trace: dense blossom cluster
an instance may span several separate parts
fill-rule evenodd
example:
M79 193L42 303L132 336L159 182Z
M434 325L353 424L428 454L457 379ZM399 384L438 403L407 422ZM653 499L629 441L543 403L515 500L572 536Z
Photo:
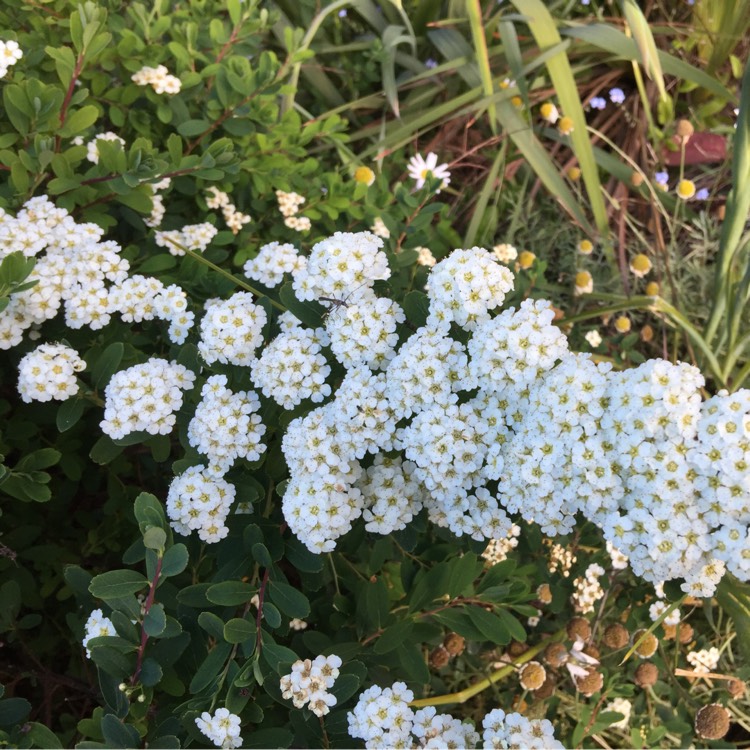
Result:
M403 682L396 682L390 687L372 686L361 694L355 707L348 715L350 736L364 740L367 748L475 748L480 741L480 735L470 722L457 719L448 714L439 714L434 707L412 710L408 704L415 697ZM482 747L504 749L522 748L555 749L563 747L554 737L552 724L546 720L530 720L518 713L507 713L500 709L494 709L483 717Z
M208 458L208 472L221 477L230 469L236 458L244 458L250 461L258 460L267 447L260 442L266 430L258 413L260 406L258 396L252 391L232 392L227 386L227 375L214 375L208 378L201 391L202 398L188 427L188 439L191 445Z
M96 609L91 612L85 624L85 632L82 644L86 651L87 658L91 659L91 652L88 646L89 641L94 638L109 636L116 636L117 632L111 620L103 615L102 609Z
M153 358L145 362L115 373L105 389L105 401L104 418L100 425L103 432L115 440L133 432L144 431L153 435L170 433L176 422L175 412L183 405L183 391L193 387L195 374L182 365L159 358Z
M270 288L275 287L281 283L285 274L294 274L303 269L306 263L306 257L299 255L298 250L290 243L271 242L261 247L256 257L246 262L243 269L246 276L261 283Z
M32 288L12 296L8 305L0 314L0 349L8 349L21 343L25 331L39 327L44 321L54 318L62 306L67 327L75 329L87 326L94 330L100 329L109 323L113 314L120 314L125 322L159 319L170 322L169 335L173 343L182 343L193 324L194 313L188 311L184 290L175 285L166 286L158 280L137 275L128 277L129 263L120 255L121 249L116 242L102 240L103 229L94 224L77 224L66 210L57 208L44 195L29 200L14 218L0 210L0 259L13 252L21 251L26 257L34 257L36 263L30 279L38 281Z
M255 304L252 295L246 292L237 292L227 300L210 299L205 302L205 313L200 325L201 338L198 347L201 355L208 364L218 361L222 363L247 366L253 361L255 349L263 342L263 330L267 322L267 313L263 307Z
M87 154L86 159L94 164L98 164L100 156L99 149L99 141L106 141L118 143L124 148L126 144L125 140L115 133L111 131L107 131L96 136L86 144ZM78 140L82 143L82 139L74 139L74 142Z
M196 530L200 539L208 543L214 543L226 537L228 530L225 523L235 497L235 487L206 469L204 465L190 466L183 474L176 477L170 485L166 505L167 514L171 521L172 527L180 534L187 535Z
M329 713L331 707L337 703L337 699L333 694L328 692L333 686L340 673L339 669L343 663L339 656L333 655L325 656L321 655L312 660L308 659L295 661L292 665L290 673L282 676L280 682L280 687L283 699L291 699L295 708L301 708L307 705L316 716L322 717Z
M164 65L159 65L155 68L145 66L131 76L131 80L139 86L145 86L150 85L158 95L164 93L172 95L179 93L181 89L181 83L180 79L170 74Z
M575 589L571 598L576 610L584 614L595 611L595 605L604 595L604 591L599 581L605 572L603 568L595 563L588 566L583 576L575 578L574 582Z
M311 220L307 217L298 215L299 210L306 199L302 196L294 192L288 193L281 190L277 190L276 195L278 202L279 210L284 218L285 225L290 228L300 232L309 230L311 227Z
M4 41L0 39L0 79L4 78L7 73L9 68L17 63L22 58L23 53L16 41L12 40Z
M62 344L42 344L22 358L19 364L19 374L18 389L22 399L27 403L35 401L65 400L78 392L77 373L85 369L86 365L75 350Z
M203 253L218 232L218 228L207 222L197 224L185 225L179 230L156 231L155 236L155 241L158 246L167 248L173 256L185 256L185 249Z
M239 716L232 713L227 708L217 708L213 715L208 712L203 712L200 717L196 717L195 721L198 728L216 747L229 749L240 748L243 742L240 734L241 728L241 721Z
M252 221L250 216L239 211L231 201L228 194L213 186L208 187L208 195L206 202L208 207L214 209L221 209L224 219L232 233L236 235L244 225Z

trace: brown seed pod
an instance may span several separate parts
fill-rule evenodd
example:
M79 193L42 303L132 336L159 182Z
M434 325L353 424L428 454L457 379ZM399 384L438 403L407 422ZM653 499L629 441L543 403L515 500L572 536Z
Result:
M653 662L644 662L639 665L634 674L634 680L635 684L642 688L645 688L654 685L659 675L658 669Z
M551 697L554 693L556 686L556 682L555 678L552 674L548 673L543 684L539 688L534 691L534 697L538 700L543 700Z
M542 604L546 605L551 603L552 599L552 593L549 584L544 583L539 586L536 591L537 598Z
M546 671L543 665L536 661L530 661L519 668L519 682L522 688L528 690L537 690L543 685L546 678Z
M679 629L679 639L681 644L685 644L689 643L693 640L694 634L694 630L692 626L688 623L681 623Z
M676 132L678 136L683 139L687 139L694 134L694 127L691 122L685 119L680 119L677 123Z
M574 680L577 688L584 696L589 697L600 690L603 685L603 675L594 669L590 669L587 675L575 678Z
M631 175L630 179L631 185L635 187L639 187L644 182L644 178L642 174L638 171L634 171Z
M566 627L567 634L570 640L574 641L578 638L587 641L591 635L591 627L589 622L585 618L579 617L575 617L569 621Z
M595 659L599 660L601 655L598 647L595 644L591 643L585 646L582 650L583 653Z
M652 327L647 324L641 328L640 336L641 340L647 343L653 340L654 336L654 332Z
M697 713L695 719L695 730L700 738L713 740L720 739L726 735L729 729L730 723L730 715L727 709L720 704L714 703L702 707Z
M644 634L647 633L646 629L639 629L633 633L633 644L638 644L634 651L640 658L649 658L657 651L659 640L653 633ZM643 636L643 641L638 642Z
M526 652L528 649L528 645L519 641L513 640L509 645L507 649L507 653L511 658L515 658Z
M629 641L630 635L627 629L621 623L613 623L606 628L603 634L602 643L609 648L614 649L619 649L625 646Z
M747 687L745 682L738 679L734 679L729 681L727 685L727 689L732 698L737 699L741 698L744 696Z
M557 642L552 642L546 648L543 657L544 661L552 668L558 668L566 662L568 657L568 652L564 644Z
M430 664L434 669L439 669L447 665L450 660L450 654L442 645L438 645L431 653L429 658Z
M443 642L443 646L451 656L456 656L461 654L465 649L465 639L457 633L449 633L445 638Z

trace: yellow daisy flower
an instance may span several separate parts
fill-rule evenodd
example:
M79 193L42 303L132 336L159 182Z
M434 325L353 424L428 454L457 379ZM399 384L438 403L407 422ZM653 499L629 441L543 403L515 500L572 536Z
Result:
M376 176L373 170L365 166L360 166L355 170L354 179L356 182L370 186L374 183Z
M696 192L695 184L691 180L683 179L678 184L676 190L678 197L684 200L688 200L694 196Z
M630 263L630 270L637 278L642 278L649 273L652 267L652 264L648 256L642 253L639 253L633 257Z
M530 251L524 251L520 253L518 260L518 264L521 269L526 270L530 269L536 259L535 254Z

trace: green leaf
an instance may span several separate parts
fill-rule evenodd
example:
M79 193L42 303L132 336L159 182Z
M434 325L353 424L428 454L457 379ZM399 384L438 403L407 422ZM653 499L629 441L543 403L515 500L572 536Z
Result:
M223 638L228 642L234 644L241 643L255 638L256 634L256 628L255 623L249 620L240 618L232 618L223 626Z
M269 728L256 730L250 733L243 743L246 748L256 748L260 749L267 748L289 748L294 738L294 734L289 730L285 728L277 727L279 728Z
M131 725L126 724L112 714L107 714L102 718L101 725L101 730L108 748L135 748L141 745L140 738L137 730Z
M14 697L0 700L0 727L10 727L22 721L31 712L31 705L28 700L18 697Z
M162 577L175 576L184 571L188 564L189 560L189 555L186 547L183 543L178 543L169 548L165 553L162 560L162 566L161 573Z
M265 545L259 542L253 544L251 549L254 560L262 567L270 567L272 564L272 560L269 552Z
M410 621L402 621L386 628L381 635L375 642L373 647L373 651L378 654L385 654L397 648L407 642L414 628L414 623Z
M58 131L59 137L67 138L75 136L81 133L96 122L96 120L99 115L99 109L94 105L87 105L73 112L68 111L64 126Z
M527 637L526 631L517 618L516 618L504 609L500 608L495 611L498 617L510 633L512 638L520 642L525 642Z
M198 616L198 624L212 637L218 642L224 641L224 629L225 625L222 619L213 613L212 612L204 611Z
M46 748L52 750L64 747L59 739L51 730L41 723L35 722L31 722L30 727L26 735L32 744L40 748Z
M296 618L303 619L309 615L310 611L310 604L305 594L286 583L275 581L270 581L267 590L270 598L278 607L282 612L292 618Z
M93 578L89 586L89 592L95 597L104 600L119 598L139 591L148 585L148 580L141 574L131 570L114 570L99 575Z
M93 446L89 454L89 458L96 463L100 465L106 465L123 452L123 447L115 444L110 437L106 435L102 435Z
M467 553L451 562L448 580L448 593L450 597L456 597L463 593L473 582L476 576L482 570L482 564L477 564L477 556L472 553Z
M80 419L84 412L84 400L76 397L71 397L62 403L57 412L56 419L57 428L61 433L66 431L73 427Z
M263 657L270 667L278 674L283 674L298 658L297 654L292 650L286 647L270 642L264 640L262 650Z
M262 610L265 621L268 626L273 629L280 627L282 620L281 615L276 606L268 601L264 601Z
M143 622L143 628L149 637L157 637L162 634L166 626L166 617L163 604L158 603L152 605L149 611L145 616Z
M319 302L306 302L298 300L295 296L291 282L287 282L280 288L279 297L281 303L303 323L312 328L317 328L323 326L323 316L325 312L325 308Z
M425 326L429 311L429 298L424 292L418 291L411 291L404 297L403 304L403 309L409 323L418 328Z
M511 636L508 629L499 617L479 606L470 605L466 610L472 622L484 637L487 640L500 645L506 645L511 641Z
M211 127L211 123L207 120L203 119L191 119L180 124L177 128L177 132L181 135L187 137L192 137L200 135L206 131Z
M154 659L150 657L146 657L143 661L140 674L139 675L139 682L145 687L152 687L156 685L162 680L163 672L161 665Z
M206 592L206 598L211 602L215 604L227 606L233 606L244 604L250 600L255 593L257 593L256 588L251 586L247 583L239 581L225 581L212 585Z
M208 654L194 675L189 687L190 692L194 694L200 692L210 685L219 673L231 651L232 647L229 643L220 643L213 648Z
M147 529L143 535L143 543L146 548L156 550L163 550L166 543L167 534L161 527L152 526Z
M119 367L124 354L124 344L120 342L114 342L107 347L98 358L96 362L91 369L92 380L97 390L102 390L107 384Z
M405 644L398 647L396 651L396 655L399 667L408 675L410 679L419 684L428 684L430 681L430 673L421 649L417 644Z

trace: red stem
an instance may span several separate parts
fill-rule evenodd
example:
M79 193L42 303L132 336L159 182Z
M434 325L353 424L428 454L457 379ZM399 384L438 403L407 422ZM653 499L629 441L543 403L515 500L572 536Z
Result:
M154 603L156 589L159 581L162 565L163 557L158 558L153 580L151 582L147 598L144 607L144 620ZM140 645L138 650L136 668L130 680L131 685L135 685L140 674L146 645L148 640L148 635L142 623L141 640Z
M67 110L75 88L75 85L82 70L84 59L84 54L80 53L76 61L76 64L67 90L62 105L59 117L60 126L63 127L67 114Z

